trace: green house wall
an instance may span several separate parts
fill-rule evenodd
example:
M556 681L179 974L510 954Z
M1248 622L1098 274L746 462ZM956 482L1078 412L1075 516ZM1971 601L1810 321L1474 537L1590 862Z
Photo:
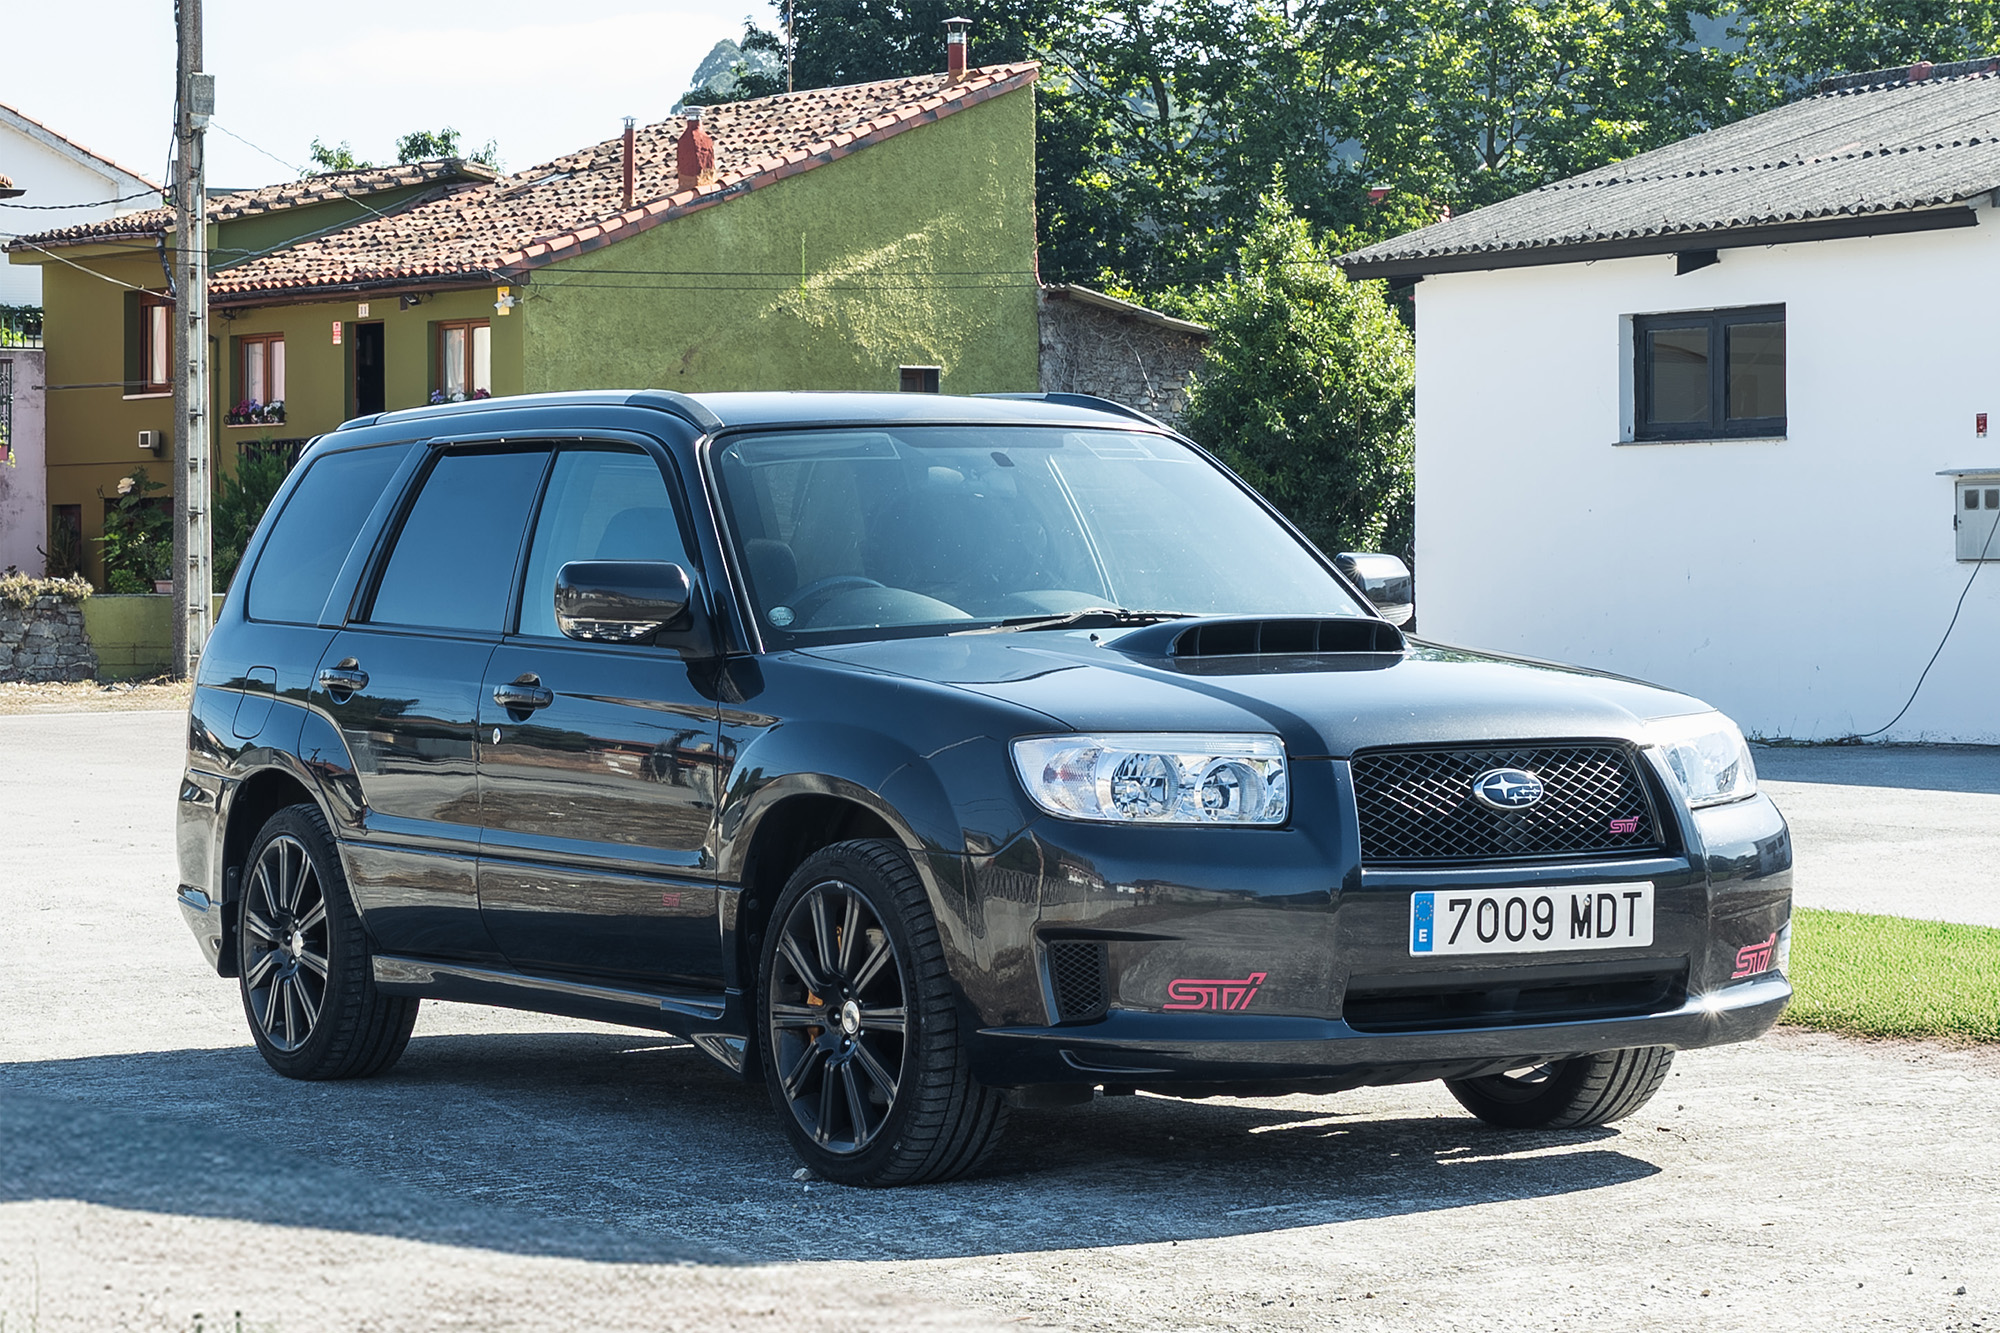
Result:
M1023 89L968 108L826 164L533 274L522 294L526 389L655 387L684 391L815 389L895 390L900 365L938 366L943 392L1033 391L1038 382L1032 89Z

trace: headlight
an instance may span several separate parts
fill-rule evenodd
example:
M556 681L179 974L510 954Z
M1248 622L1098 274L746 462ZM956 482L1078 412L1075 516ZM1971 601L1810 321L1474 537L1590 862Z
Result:
M1013 742L1013 758L1024 787L1038 806L1055 815L1074 819L1165 824L1283 824L1289 802L1286 760L1281 739L1271 735L1161 734L1111 734L1026 738Z
M1659 747L1689 806L1697 808L1735 801L1754 795L1757 789L1754 765L1748 745L1736 725L1720 713L1711 712L1648 723L1646 730L1648 743Z

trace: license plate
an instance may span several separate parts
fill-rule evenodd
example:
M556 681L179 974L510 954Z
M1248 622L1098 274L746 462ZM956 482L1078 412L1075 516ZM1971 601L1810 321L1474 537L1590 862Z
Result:
M1643 882L1500 890L1420 891L1411 898L1410 955L1555 952L1564 950L1651 946L1653 938L1654 884Z

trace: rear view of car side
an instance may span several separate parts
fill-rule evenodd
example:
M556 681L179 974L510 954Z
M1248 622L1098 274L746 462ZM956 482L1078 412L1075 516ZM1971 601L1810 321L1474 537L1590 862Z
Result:
M317 441L255 537L201 666L180 808L181 904L214 966L237 979L256 1045L277 1071L303 1079L371 1075L395 1062L423 998L502 1004L673 1032L737 1075L763 1082L795 1151L822 1176L867 1185L953 1177L991 1154L1011 1110L1136 1089L1191 1096L1318 1090L1437 1078L1482 1119L1525 1128L1609 1123L1645 1103L1677 1051L1758 1036L1787 1002L1791 843L1733 724L1695 699L1620 678L1440 647L1404 637L1408 575L1386 557L1325 557L1214 460L1150 422L1107 404L886 395L677 395L648 392L499 400L367 418Z

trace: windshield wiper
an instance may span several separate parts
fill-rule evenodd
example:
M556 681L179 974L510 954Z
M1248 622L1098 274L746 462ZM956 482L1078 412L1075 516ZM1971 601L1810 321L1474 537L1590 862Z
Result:
M1188 618L1192 613L1157 610L1133 610L1111 607L1091 607L1060 615L1009 618L977 629L955 632L959 634L982 634L1057 629L1110 627L1115 628L1139 627L1173 619Z

